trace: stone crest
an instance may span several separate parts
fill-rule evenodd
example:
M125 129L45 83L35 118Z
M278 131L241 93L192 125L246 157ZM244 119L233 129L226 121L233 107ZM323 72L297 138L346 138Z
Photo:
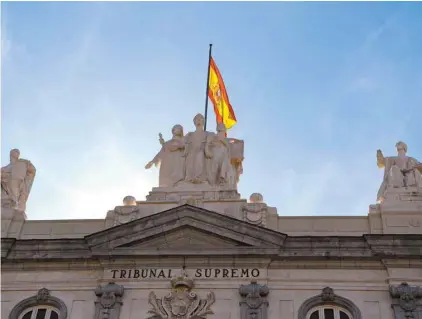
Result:
M202 299L194 292L192 290L194 286L194 281L188 276L184 270L183 270L180 276L172 278L171 282L172 290L168 295L159 299L154 292L150 292L149 297L149 303L153 308L148 312L154 316L149 318L176 319L206 318L207 314L214 314L210 308L215 303L215 296L213 292L208 293L206 299Z
M121 300L124 292L123 286L115 284L113 281L108 284L103 286L99 286L95 289L95 293L97 297L97 301L95 303L95 319L115 319L119 318L120 310L123 303Z
M418 300L422 298L422 289L418 286L411 286L406 283L402 283L401 285L397 286L390 286L390 293L393 298L397 298L399 307L404 311L405 318L415 318L414 313L418 305ZM396 313L396 311L394 303L392 306Z
M265 285L260 285L255 281L251 281L251 283L247 285L241 285L239 289L239 293L242 299L240 303L241 311L241 319L267 319L267 314L268 302L267 297L269 293L269 288Z

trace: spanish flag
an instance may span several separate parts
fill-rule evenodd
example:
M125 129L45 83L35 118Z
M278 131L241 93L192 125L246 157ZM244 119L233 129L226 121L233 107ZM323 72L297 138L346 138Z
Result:
M208 83L209 87L208 95L214 106L214 110L217 119L217 123L224 123L227 130L234 126L237 122L234 112L230 103L224 83L223 79L215 62L211 56L210 58L210 68L209 79Z

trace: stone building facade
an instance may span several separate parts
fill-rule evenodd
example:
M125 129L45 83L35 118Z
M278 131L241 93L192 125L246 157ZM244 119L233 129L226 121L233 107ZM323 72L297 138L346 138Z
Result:
M378 154L378 162L384 162L387 172L377 204L370 206L367 216L309 217L279 217L276 207L267 206L261 194L252 194L248 200L242 198L234 186L221 185L228 173L220 174L219 185L202 181L186 181L154 188L143 202L127 196L123 204L109 211L104 219L88 220L29 220L9 188L2 176L1 305L2 318L17 319L159 319L408 319L422 319L422 192L419 184L394 186L390 171L399 164ZM231 160L235 184L239 181L241 158ZM168 183L172 174L162 170L163 183ZM417 161L412 167L416 183L419 170ZM31 177L36 169L31 163ZM220 166L214 163L212 172ZM407 171L401 174L406 178Z

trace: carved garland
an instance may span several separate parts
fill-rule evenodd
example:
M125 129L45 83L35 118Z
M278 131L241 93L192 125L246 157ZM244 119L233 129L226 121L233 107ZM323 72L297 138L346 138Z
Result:
M325 287L320 295L315 296L305 301L300 307L298 313L298 319L305 319L307 314L312 309L319 306L326 305L333 305L341 307L351 313L353 319L362 319L361 313L358 307L351 301L343 297L339 296L334 293L333 289L329 287Z
M51 306L57 309L59 313L59 319L67 319L67 308L63 301L55 297L51 296L50 292L47 288L43 288L38 291L37 295L31 297L23 300L14 307L9 315L9 319L18 319L22 312L27 309L33 307L45 305L46 306Z

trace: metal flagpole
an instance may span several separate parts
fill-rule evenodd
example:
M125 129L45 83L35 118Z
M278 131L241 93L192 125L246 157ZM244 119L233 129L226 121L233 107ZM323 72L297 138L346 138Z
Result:
M212 44L209 44L209 54L208 67L206 84L206 88L205 107L205 111L204 118L205 116L204 123L204 130L206 130L207 122L208 104L208 100L209 100L208 96L209 90L209 84L210 70L211 56L212 48Z

